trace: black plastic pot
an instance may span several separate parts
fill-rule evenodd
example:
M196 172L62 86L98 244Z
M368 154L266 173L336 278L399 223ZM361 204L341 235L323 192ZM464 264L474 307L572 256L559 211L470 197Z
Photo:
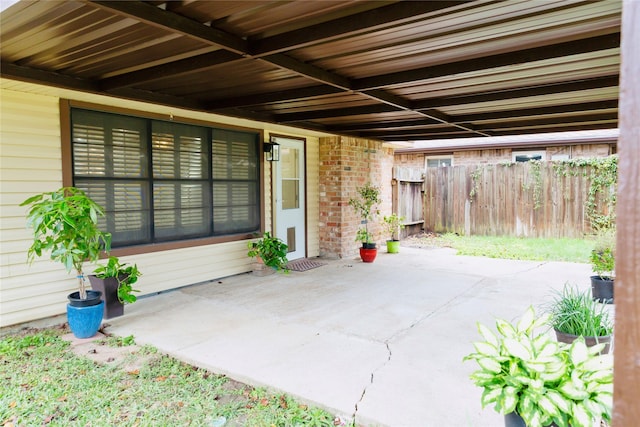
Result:
M606 344L604 349L601 352L601 354L608 354L610 350L610 345L612 337L611 334L607 336L599 336L601 337L588 336L584 337L585 343L588 347L590 347L600 343ZM571 344L578 336L571 334L565 333L554 329L556 336L557 340L564 343Z
M69 305L73 307L87 307L96 305L100 304L101 300L102 293L98 291L92 290L87 290L87 299L81 299L79 291L74 292L68 295Z
M608 277L594 276L590 277L591 281L592 297L595 301L608 304L613 304L614 300L614 280Z
M512 412L504 415L505 423L505 427L527 427L527 426L521 416L516 412ZM556 427L558 426L554 423L553 423L546 427Z

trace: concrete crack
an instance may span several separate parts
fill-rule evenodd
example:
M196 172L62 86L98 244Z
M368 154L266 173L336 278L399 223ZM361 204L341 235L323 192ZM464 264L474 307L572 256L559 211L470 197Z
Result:
M370 381L363 389L361 395L359 399L355 404L354 411L352 415L352 425L355 426L356 424L356 419L359 408L359 406L362 402L364 398L369 387L374 383L375 373L383 368L390 362L392 357L392 353L391 349L389 345L389 341L388 340L384 342L388 353L388 358L379 366L374 369L370 376Z

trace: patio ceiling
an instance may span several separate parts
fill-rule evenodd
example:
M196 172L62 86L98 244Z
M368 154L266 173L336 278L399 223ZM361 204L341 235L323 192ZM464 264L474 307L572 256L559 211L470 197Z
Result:
M621 1L541 1L519 0L497 1L263 1L184 1L20 1L1 13L0 41L2 77L66 88L333 133L390 141L403 141L617 128Z

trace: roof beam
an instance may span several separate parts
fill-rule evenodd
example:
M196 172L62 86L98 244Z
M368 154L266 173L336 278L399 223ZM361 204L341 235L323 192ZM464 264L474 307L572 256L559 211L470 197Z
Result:
M172 78L218 65L243 58L241 55L224 50L217 51L151 67L107 78L100 81L100 86L106 91L118 88L134 86L139 84L161 79L169 76Z
M449 106L498 101L525 97L542 96L562 93L595 89L599 89L605 87L617 87L619 82L619 75L594 78L593 79L565 82L560 82L548 85L540 86L532 86L493 92L481 92L458 96L453 96L427 99L419 101L412 101L412 108L416 110L428 109Z
M617 112L611 113L596 113L584 115L577 116L557 117L546 117L535 119L527 119L511 121L507 121L483 125L480 124L476 126L478 130L492 131L504 128L514 129L519 128L525 128L558 124L562 125L563 124L567 125L588 122L609 122L607 123L617 122Z
M236 107L243 107L268 103L291 102L303 99L336 94L345 92L342 90L333 86L323 85L313 86L276 92L261 93L244 96L229 98L212 99L207 102L208 109L214 109Z
M576 113L589 114L596 110L600 110L617 109L618 100L607 100L609 101L589 102L555 106L512 110L452 116L452 121L461 123L470 122L497 120L520 117L535 116L540 116L556 114ZM574 116L577 114L570 114Z
M110 10L124 16L135 19L160 28L167 29L198 40L221 47L241 55L247 54L249 50L249 45L247 41L242 38L208 26L172 12L166 11L151 4L140 1L119 1L87 0L92 4L104 9Z
M98 94L105 94L98 83L84 79L77 78L64 75L57 73L20 66L10 63L2 62L0 65L0 76L15 79L21 81L39 84L44 84L65 89L75 90ZM197 100L154 92L150 92L127 88L112 90L109 95L127 99L145 101L165 105L197 110L203 110L203 105Z
M604 122L602 123L590 123L586 125L582 124L572 124L561 126L542 126L527 128L520 128L517 130L517 134L529 134L555 132L565 132L602 129L612 129L612 124L608 122ZM492 136L503 136L514 135L514 130L506 128L504 129L491 130Z
M359 32L376 30L382 27L401 24L407 21L414 21L420 19L426 14L464 4L460 1L408 1L394 4L306 27L296 30L260 39L251 40L251 55L259 56L326 42L336 38L354 34Z
M404 83L430 79L449 75L453 75L531 62L607 49L619 48L620 42L620 33L615 33L546 46L527 49L454 62L393 73L352 80L354 90L364 91L392 85L400 85Z
M397 108L383 104L373 104L364 106L345 108L341 108L309 111L296 113L292 113L276 114L276 120L280 123L298 122L310 120L351 116L371 114L375 114L395 112L399 111Z
M337 125L331 126L331 129L335 131L346 132L352 132L372 130L391 130L424 128L428 126L442 126L442 122L427 118L426 119L414 120L408 120L396 122L391 122L377 121L373 123L359 123L347 125Z

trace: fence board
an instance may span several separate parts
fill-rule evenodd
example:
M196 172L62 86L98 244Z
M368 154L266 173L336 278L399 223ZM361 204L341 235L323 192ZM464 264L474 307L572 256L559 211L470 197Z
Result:
M585 208L590 186L590 166L584 166L584 173L572 174L560 174L555 171L552 163L519 163L515 164L428 168L424 176L423 197L425 230L477 235L504 235L538 237L581 237L592 232ZM606 213L606 194L599 194L597 198L597 210ZM476 193L471 197L472 188Z

